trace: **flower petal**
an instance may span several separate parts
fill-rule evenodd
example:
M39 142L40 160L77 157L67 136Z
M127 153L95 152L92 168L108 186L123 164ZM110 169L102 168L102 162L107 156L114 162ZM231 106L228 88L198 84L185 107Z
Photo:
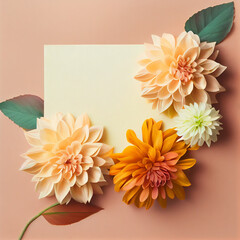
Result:
M27 141L30 145L35 146L41 146L42 144L40 140L39 131L40 130L35 129L30 131L25 131L24 133Z
M182 102L183 97L182 96L179 91L180 90L178 90L174 92L172 96L174 100L178 102Z
M217 77L221 75L226 69L227 67L220 64L218 68L211 74L212 76Z
M94 157L93 159L95 167L96 166L102 166L106 164L106 160L100 157Z
M179 80L172 80L168 85L167 87L168 91L172 94L173 93L180 87L181 81Z
M126 192L123 198L123 201L128 204L129 204L129 203L132 198L137 196L138 192L139 192L141 187L139 186L137 187L135 187Z
M31 174L35 174L39 172L41 169L43 164L40 164L35 161L31 160L32 159L27 159L22 165L19 170L24 171L25 171Z
M177 173L177 179L175 181L176 183L182 186L190 186L191 184L184 172L181 170L180 169Z
M184 59L190 63L194 62L198 57L200 52L200 51L199 47L193 47L188 49L184 52L185 53L183 55Z
M68 193L70 189L69 182L68 180L62 179L62 180L54 185L55 193L57 199L59 203L62 203L63 199L65 198Z
M208 95L205 90L195 89L197 88L195 88L192 93L191 96L193 100L197 103L202 103L200 102L207 103L208 99ZM188 105L187 101L186 102Z
M142 72L141 72L137 74L134 78L139 81L144 82L148 81L154 78L155 76L155 74L153 74L146 72L148 73Z
M96 156L99 152L101 148L102 144L100 143L86 143L82 145L81 154L84 156L94 156L92 157Z
M173 184L173 191L178 199L180 200L184 200L185 199L185 195L184 188L181 186L177 184Z
M182 35L181 33L177 39L177 45L175 51L175 57L176 59L179 55L183 55L184 53L188 48L197 46L199 44L195 43L195 42L189 33L183 32Z
M168 196L170 199L174 199L175 196L173 190L168 187L166 187L166 192Z
M51 163L49 164L45 164L41 169L35 176L40 178L41 177L46 178L52 176L52 173L54 169L52 164Z
M154 74L158 74L165 69L166 69L166 65L160 60L156 60L152 62L147 65L146 68L150 73Z
M71 145L73 153L75 156L78 155L81 150L82 145L78 142L76 141L74 141Z
M98 156L103 157L103 158L107 157L111 155L113 151L113 147L109 145L103 143L101 146L100 150L98 154Z
M83 185L85 186L79 187L76 185L73 186L70 191L71 191L71 196L72 194L73 199L81 203L85 203L90 202L90 201L93 195L93 189L90 183L86 183L88 184Z
M192 93L193 89L193 83L194 82L190 81L186 83L181 85L180 90L180 92L182 96L186 96Z
M170 97L171 95L171 94L168 90L168 86L165 86L163 87L159 90L158 95L159 99L162 99L160 100L165 99L166 99Z
M169 48L171 45L171 48L175 48L175 39L173 35L171 34L164 33L162 36L162 38L166 39L170 45L169 44Z
M205 89L207 84L205 77L201 74L200 74L196 76L195 75L193 82L195 87L199 89ZM206 77L208 76L207 74Z
M126 134L128 142L136 146L141 150L144 152L145 152L149 149L149 145L145 143L138 139L134 131L129 129Z
M205 90L211 92L218 92L221 88L221 86L215 77L210 75L206 75L205 77L207 81L207 85Z
M169 71L164 71L160 73L156 76L155 81L156 85L157 83L157 86L165 86L173 80L173 77L167 72Z
M168 98L163 100L158 103L158 110L160 113L163 112L168 109L171 105L173 101L172 97L170 97Z
M89 135L89 128L86 124L86 126L78 128L79 129L76 129L71 137L73 141L77 141L81 143L87 142L85 141L88 139Z
M173 103L174 109L177 111L175 112L179 112L183 107L183 103L181 102L175 102Z
M43 129L41 130L40 131L40 136L41 142L45 144L52 143L56 143L58 140L58 136L56 132L50 129Z
M151 60L151 59L146 58L148 59L143 59L137 62L140 64L138 65L145 66L152 61Z
M179 160L177 166L180 167L182 168L180 169L186 170L184 169L188 169L195 165L196 161L195 159L186 159L182 160Z
M51 120L44 117L40 117L42 118L38 118L37 121L37 129L41 130L44 129L53 129L53 125Z
M46 178L41 181L37 182L36 186L35 187L36 191L39 192L40 192L39 199L42 198L46 197L47 196L51 193L53 189L54 183L47 178Z
M57 126L57 130L58 136L59 136L61 140L65 139L70 136L70 131L68 126L65 121L61 120L60 120Z
M153 44L156 46L160 46L160 42L161 38L160 37L156 35L152 35L151 37L152 37Z
M68 113L69 114L64 115L62 119L67 125L69 129L71 135L72 133L74 128L75 122L75 118L72 114Z
M93 167L88 170L88 174L89 182L94 183L95 183L99 182L102 174L101 169L98 167Z
M89 130L89 136L87 140L89 142L98 142L102 137L103 131L103 127L99 127L95 126L97 127L90 127Z
M162 208L166 208L167 204L167 203L166 199L163 199L160 194L157 199L158 201L158 202Z
M138 147L134 146L129 146L125 148L122 153L116 153L111 155L111 156L113 159L117 159L121 161L122 162L136 162L137 160L141 160L144 156L144 152L141 151ZM115 164L111 169L111 170L117 166ZM125 163L124 164L125 166Z
M31 149L33 150L29 150L26 154L26 156L27 156L32 159L38 162L46 162L54 156L53 153L41 150L42 149Z
M87 114L85 113L78 117L77 118L75 122L74 130L76 130L85 126L91 127L90 126L90 120Z
M174 51L174 49L171 42L169 42L167 38L162 37L160 40L160 45L162 50L165 55L173 55Z
M155 129L154 128L152 135L152 137L153 147L157 149L161 150L163 142L163 134L161 130Z
M85 171L84 171L78 176L77 176L76 180L77 184L79 187L85 185L88 181L88 173Z
M149 194L149 188L144 189L141 193L139 201L140 199L140 202L143 202L148 198Z
M167 152L167 153L163 155L165 159L166 161L167 159L167 161L178 157L178 154L175 152Z
M137 178L132 178L124 184L122 188L123 191L128 191L135 187L136 186Z
M160 88L159 86L153 86L155 87L148 88L144 88L142 91L142 97L150 99L154 99L157 98L158 92Z
M175 142L178 137L178 135L176 134L174 134L164 139L163 144L162 150L161 151L162 155L170 151L172 148Z
M142 134L143 142L147 143L147 144L151 145L152 139L151 134L152 136L152 127L155 121L151 118L146 120L145 120L142 126Z
M204 67L203 74L208 74L213 72L218 68L220 64L212 60L208 59L206 60L202 63L200 65L203 69Z
M215 50L211 56L208 58L215 61L218 56L219 52L219 50Z
M200 47L201 49L199 59L208 59L212 54L214 50L216 43L214 42L209 43L203 42L201 44L200 42Z
M155 199L153 200L157 199L158 195L158 188L156 187L154 187L152 191L152 199Z

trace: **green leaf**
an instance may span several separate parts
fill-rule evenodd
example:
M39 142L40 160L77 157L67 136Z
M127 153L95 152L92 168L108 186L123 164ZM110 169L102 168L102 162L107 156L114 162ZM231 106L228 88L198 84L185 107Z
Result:
M79 203L72 200L69 204L65 205L58 205L51 208L43 213L42 215L50 224L57 225L66 225L74 223L80 221L89 216L101 210L102 210L102 208L88 204Z
M11 120L16 124L21 127L27 130L35 129L36 127L37 118L39 118L43 116L44 107L44 103L42 99L36 96L32 95L22 95L5 101L0 103L0 110Z
M198 12L188 19L186 23L185 24L185 28L186 32L191 31L199 36L201 41L214 42L219 43L225 38L232 28L234 15L234 3L232 2L228 2L230 3L223 4L208 8Z

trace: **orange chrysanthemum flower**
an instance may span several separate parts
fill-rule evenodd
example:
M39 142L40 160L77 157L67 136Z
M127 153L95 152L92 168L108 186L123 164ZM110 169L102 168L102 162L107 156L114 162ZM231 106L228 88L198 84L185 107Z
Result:
M185 199L184 187L192 185L183 171L184 170L190 168L196 163L196 159L182 159L182 156L189 150L193 150L197 148L189 148L189 145L186 145L184 141L178 141L179 138L174 129L169 129L165 131L161 131L162 121L156 122L152 119L148 119L143 123L142 130L143 141L139 140L133 130L128 130L126 135L129 143L134 144L125 148L122 153L113 154L112 158L114 159L116 164L110 168L110 174L115 176L113 180L115 185L115 189L117 192L121 190L126 191L122 201L128 204L132 203L139 207L144 207L148 210L152 205L156 198L162 207L166 207L166 200L167 196L172 200L175 196L180 199Z

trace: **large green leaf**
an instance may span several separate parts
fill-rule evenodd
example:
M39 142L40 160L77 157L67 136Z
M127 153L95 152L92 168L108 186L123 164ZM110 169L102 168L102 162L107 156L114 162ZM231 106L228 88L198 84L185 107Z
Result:
M0 110L10 119L19 126L27 130L35 129L36 127L37 118L39 118L43 116L44 104L43 100L40 98L36 96L32 95L22 95L5 101L0 103Z
M220 43L227 35L230 31L232 27L234 15L234 3L232 2L228 2L230 3L223 4L208 8L198 12L188 19L186 23L185 24L185 30L187 31L191 31L196 34L200 37L201 41L213 42Z
M58 205L51 208L43 213L42 216L50 223L54 225L66 225L74 223L80 221L89 216L101 210L102 210L102 208L88 204L79 203L72 200L69 204L65 205Z

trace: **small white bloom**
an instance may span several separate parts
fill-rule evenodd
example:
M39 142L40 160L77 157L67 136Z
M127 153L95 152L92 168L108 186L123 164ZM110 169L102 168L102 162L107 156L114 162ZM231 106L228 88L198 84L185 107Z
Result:
M221 124L218 120L222 117L217 110L209 104L203 103L199 104L195 103L188 106L186 105L183 107L185 108L180 110L179 115L176 119L176 126L177 134L181 137L178 141L183 140L188 144L192 146L197 145L202 146L205 141L209 148L212 142L217 142L217 135L219 135L219 130L222 130Z

